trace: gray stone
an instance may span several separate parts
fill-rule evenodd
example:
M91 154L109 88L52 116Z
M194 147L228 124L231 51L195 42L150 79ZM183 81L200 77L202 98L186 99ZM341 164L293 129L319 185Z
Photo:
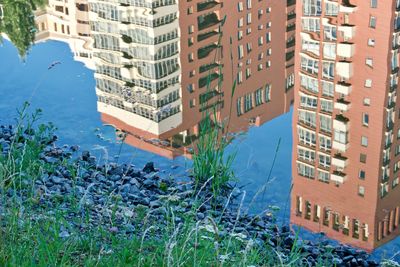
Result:
M138 187L140 187L140 185L137 179L135 178L131 178L129 181L129 183Z
M199 212L197 213L197 217L199 220L203 220L205 217L204 213Z
M114 182L119 181L122 177L118 175L111 175L109 178L110 180Z
M53 183L56 184L62 184L64 180L63 178L56 176L51 176L51 178L50 178Z
M65 239L63 238L67 238L71 235L70 234L69 232L64 230L65 231L61 231L59 234L59 237Z
M161 206L161 205L160 201L156 200L155 201L151 201L149 204L150 207L153 208L157 208Z

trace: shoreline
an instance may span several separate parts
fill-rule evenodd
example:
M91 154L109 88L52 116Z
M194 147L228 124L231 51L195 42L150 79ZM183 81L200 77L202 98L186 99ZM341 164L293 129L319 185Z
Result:
M336 266L378 266L377 262L369 259L368 254L364 251L343 245L333 245L327 240L318 243L298 239L298 234L287 225L278 226L271 212L255 215L247 214L243 208L244 193L238 188L229 188L220 196L213 195L209 181L197 187L189 177L189 182L178 182L161 171L156 169L153 162L147 163L142 169L126 164L109 163L105 165L96 165L96 158L87 151L80 151L78 146L69 146L57 147L56 142L57 138L52 130L40 135L32 127L21 132L18 126L0 126L0 145L3 157L13 152L26 150L28 142L37 149L38 143L41 148L37 153L38 158L32 160L45 169L35 180L22 179L18 188L10 186L5 191L3 182L0 192L4 205L0 206L3 236L7 234L8 225L6 217L10 217L14 208L19 207L18 216L34 223L42 223L42 220L62 221L56 232L61 241L78 240L99 231L103 231L109 236L123 240L138 239L144 241L165 240L164 234L173 228L172 234L185 228L190 228L197 233L201 233L206 240L218 243L220 247L224 247L227 240L245 250L254 250L261 254L265 254L284 262L292 260L296 255L296 262L317 266L323 262L330 263ZM234 250L227 254L222 254L213 260L220 263L229 262L231 257L236 261L244 256ZM109 240L99 246L108 246ZM193 235L186 238L191 241Z

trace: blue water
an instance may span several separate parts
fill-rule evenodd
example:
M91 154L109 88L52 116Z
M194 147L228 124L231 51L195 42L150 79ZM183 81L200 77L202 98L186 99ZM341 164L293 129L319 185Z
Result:
M91 150L100 160L117 161L113 156L118 154L121 149L119 162L130 162L139 167L150 161L154 161L157 167L177 177L185 176L191 164L189 160L181 157L174 160L170 160L116 141L114 129L102 125L96 105L95 83L92 70L87 69L82 63L74 61L69 46L61 42L51 41L38 44L33 47L25 62L21 61L15 48L6 40L0 50L0 77L1 83L0 90L1 94L0 107L0 124L13 123L16 116L16 108L21 107L24 101L30 101L32 110L40 107L43 111L43 121L51 121L58 127L59 145L68 144L77 144L84 150ZM230 146L229 151L237 153L234 167L240 184L246 192L246 202L252 212L260 212L272 205L282 208L276 213L279 219L288 222L291 179L292 111L258 127L253 127ZM400 237L394 241L378 249L374 254L377 257L383 256L388 257L400 250ZM276 158L276 162L269 179L268 178L279 139L280 143ZM63 63L48 71L48 66L56 60ZM257 193L266 183L265 192ZM313 237L310 233L304 232L303 237ZM105 138L98 138L99 132ZM253 201L254 195L258 197Z

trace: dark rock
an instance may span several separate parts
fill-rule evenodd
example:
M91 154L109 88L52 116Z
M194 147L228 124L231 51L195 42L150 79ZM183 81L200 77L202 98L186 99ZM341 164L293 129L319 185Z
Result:
M348 255L348 256L343 257L343 261L346 262L347 262L351 261L354 257L352 255Z
M109 172L110 175L117 175L121 177L124 173L124 171L122 167L121 166L117 166L117 167L111 169Z
M140 198L139 201L140 204L147 206L149 206L150 202L149 198Z
M288 232L290 232L290 227L287 225L283 225L285 226L282 226L281 230L283 233Z
M320 254L320 250L317 248L313 248L311 251L312 256L315 258L317 258Z
M152 162L147 162L142 171L146 173L156 172L154 171L156 171L154 167L154 163Z
M359 265L357 261L356 258L353 258L350 262L352 267L360 266Z
M78 151L79 150L79 146L77 145L72 145L71 147L70 145L70 150L74 152Z
M148 179L146 180L145 181L144 179L143 184L145 187L151 189L149 188L157 187L157 185L156 181Z
M367 260L368 265L371 266L379 266L379 264L374 260Z
M83 151L82 154L82 160L84 161L88 161L90 157L90 152L88 151Z
M266 226L266 224L261 220L259 220L254 223L256 226L257 226L261 228L265 228Z

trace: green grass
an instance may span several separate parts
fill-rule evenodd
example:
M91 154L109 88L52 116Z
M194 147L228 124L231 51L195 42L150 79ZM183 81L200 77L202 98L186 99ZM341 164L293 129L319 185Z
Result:
M205 108L210 104L208 99L202 102L201 106L202 114L202 120L199 125L200 131L198 138L195 144L193 159L193 175L197 187L202 186L208 182L211 186L212 193L216 196L226 189L229 183L236 179L232 169L232 165L236 157L236 153L227 154L226 149L233 139L229 138L223 133L229 133L229 119L225 125L218 116L218 107L214 105L209 109ZM212 75L214 74L211 68L208 72L206 83L206 93L210 93L213 89L211 87ZM222 90L223 75L222 74L222 65L219 63L218 71L219 75L218 86L219 90ZM232 103L236 87L236 81L233 81L230 96L230 114L232 111ZM215 51L214 60L210 64L216 64L217 60L221 60L220 48ZM218 94L217 100L213 98L214 102L223 101L223 91ZM220 33L217 47L220 47L222 35ZM225 22L225 18L221 21L221 27Z
M260 246L256 244L253 238L244 238L243 233L235 231L235 227L229 231L220 224L218 219L209 217L202 220L196 220L197 210L204 200L196 197L190 212L185 213L174 211L173 206L182 205L182 200L172 198L164 200L161 210L164 212L165 221L161 222L150 216L156 211L144 206L136 206L133 210L134 216L128 221L136 227L133 233L128 235L120 231L116 233L103 225L84 228L74 227L70 225L80 225L89 223L91 216L87 209L80 204L81 200L74 194L53 198L50 204L39 203L40 193L34 191L33 183L40 175L53 171L54 166L41 160L40 156L47 144L53 141L54 125L38 124L40 110L28 116L28 103L20 110L15 129L16 135L8 154L0 156L0 266L254 266L301 266L305 255L301 252L300 247L294 246L290 257L286 257L282 251L264 244ZM117 207L121 200L117 195L110 195L103 208L108 208L113 212L109 219L113 226ZM79 168L74 159L65 159L53 164L61 164L72 172L72 180L76 181L79 174ZM21 192L26 197L21 199L15 192ZM176 223L175 217L183 218L182 223ZM11 198L7 192L11 189L15 190ZM69 236L61 236L64 230L68 230ZM198 190L208 190L204 185ZM70 213L76 214L67 220ZM221 172L216 168L215 173Z

